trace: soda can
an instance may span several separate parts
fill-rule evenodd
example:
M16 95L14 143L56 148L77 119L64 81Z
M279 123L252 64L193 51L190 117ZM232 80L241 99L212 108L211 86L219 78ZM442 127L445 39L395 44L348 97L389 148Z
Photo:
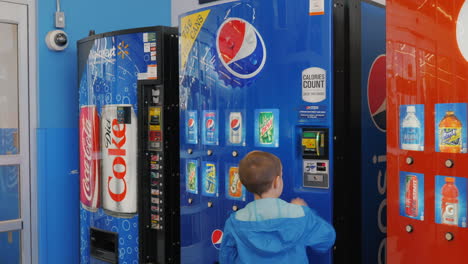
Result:
M274 116L272 112L260 112L258 121L259 123L259 127L260 131L259 140L261 144L273 144L274 138Z
M242 116L241 112L231 112L229 116L230 127L229 132L229 142L232 144L240 144L242 141Z
M405 198L405 212L407 216L416 217L418 216L418 180L416 176L412 175L408 175L407 177L406 175L406 186L405 191L406 189Z
M205 124L206 128L206 141L209 143L214 143L215 141L215 133L216 129L215 114L212 112L206 114L206 120Z
M203 169L203 190L202 194L206 196L216 196L218 191L218 181L216 173L216 165L213 163L208 162L204 162Z
M228 190L229 196L233 197L234 198L241 198L242 196L242 184L239 177L238 167L230 167L229 170L229 181Z
M133 217L137 212L137 155L137 121L136 116L131 105L123 105L106 105L102 107L101 128L102 164L102 204L103 208L107 214L117 217L128 218Z
M81 106L80 110L79 125L79 138L80 160L80 201L84 209L95 213L99 207L100 199L100 165L99 154L100 150L99 137L100 130L99 129L99 117L95 105L88 105L84 106Z
M198 124L197 111L188 111L187 114L187 122L186 127L187 125L186 139L187 143L192 144L197 144L198 142Z
M197 160L189 160L187 161L187 165L186 178L187 176L186 183L186 191L191 193L198 194L198 164Z
M213 145L217 145L218 143L217 113L213 111L204 111L203 115L204 123L204 129L203 133L204 133L203 137L204 139L202 143L204 144Z

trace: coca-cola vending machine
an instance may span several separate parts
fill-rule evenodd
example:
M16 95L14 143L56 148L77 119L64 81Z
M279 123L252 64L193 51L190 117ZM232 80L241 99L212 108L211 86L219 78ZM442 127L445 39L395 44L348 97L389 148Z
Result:
M178 191L179 187L178 76L178 46L177 29L166 27L147 27L93 35L78 41L79 104L80 190L80 209L81 263L179 263L179 204Z

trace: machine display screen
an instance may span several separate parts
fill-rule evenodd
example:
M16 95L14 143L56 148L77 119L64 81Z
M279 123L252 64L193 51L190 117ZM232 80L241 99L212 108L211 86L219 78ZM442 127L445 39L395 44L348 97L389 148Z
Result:
M302 154L304 158L327 158L328 152L327 134L328 130L327 128L303 128L301 132L301 137L300 141L302 149Z

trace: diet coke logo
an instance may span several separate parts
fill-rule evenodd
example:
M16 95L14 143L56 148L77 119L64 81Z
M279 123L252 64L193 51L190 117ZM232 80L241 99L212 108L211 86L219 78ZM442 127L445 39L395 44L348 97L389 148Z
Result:
M92 164L92 152L93 148L92 143L93 145L92 132L92 124L91 120L87 118L82 118L82 127L83 127L81 136L82 140L82 148L84 155L84 160L83 158L84 166L84 172L83 187L85 196L88 201L92 199L92 195L90 183L91 179L91 175L93 167Z
M125 199L127 192L127 183L125 177L127 173L126 155L127 153L125 148L126 140L126 130L127 128L125 124L120 124L117 119L113 119L111 124L110 120L107 120L105 131L105 145L108 149L108 153L109 157L114 156L112 165L112 169L113 175L108 177L107 183L108 185L107 190L110 196L114 201L119 202ZM115 193L110 189L111 181L123 181L124 188L121 193Z

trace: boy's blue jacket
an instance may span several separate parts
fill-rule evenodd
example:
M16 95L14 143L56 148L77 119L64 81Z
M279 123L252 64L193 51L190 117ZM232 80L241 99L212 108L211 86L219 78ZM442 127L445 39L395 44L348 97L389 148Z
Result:
M267 198L253 201L244 208L233 214L226 220L220 254L220 264L237 263L253 263L257 264L264 263L308 263L305 247L310 246L314 251L324 252L331 248L335 240L335 232L333 227L314 212L308 207L291 204L279 199Z

